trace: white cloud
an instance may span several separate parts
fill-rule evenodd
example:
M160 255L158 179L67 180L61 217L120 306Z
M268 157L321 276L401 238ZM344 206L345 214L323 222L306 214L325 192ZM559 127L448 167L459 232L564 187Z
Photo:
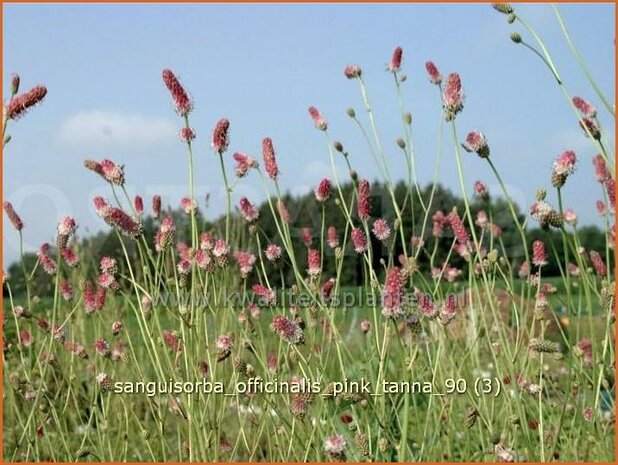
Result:
M162 118L154 118L138 114L128 114L97 110L80 112L72 116L62 123L59 132L61 141L72 146L91 149L139 149L150 148L173 142L177 137L178 132L176 127L170 120Z

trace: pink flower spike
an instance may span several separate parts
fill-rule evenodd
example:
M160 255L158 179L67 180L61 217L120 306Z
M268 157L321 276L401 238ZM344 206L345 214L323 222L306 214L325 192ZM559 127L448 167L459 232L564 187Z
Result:
M463 109L464 95L459 74L455 73L450 73L447 77L444 94L443 95L443 102L445 113L445 119L449 121L453 120L457 114Z
M367 240L363 231L359 228L353 228L351 232L351 236L354 248L357 253L362 253L366 251L368 247Z
M4 112L6 119L16 120L25 115L28 110L38 104L43 100L47 93L46 87L40 85L31 89L27 92L11 98L4 108Z
M490 154L490 150L485 135L482 133L477 131L473 131L468 134L464 143L462 143L462 147L469 153L474 152L481 158L487 158Z
M533 252L533 258L532 263L536 266L541 267L547 265L547 257L544 243L540 240L535 240L532 246Z
M574 106L581 112L583 116L590 118L595 118L597 114L596 108L584 99L581 97L575 96L572 100Z
M195 213L197 210L197 205L196 201L191 199L188 197L183 197L180 202L183 209L185 213L190 215L191 214Z
M136 212L138 216L142 216L144 211L144 206L142 197L138 195L137 194L134 198L134 207Z
M152 206L153 216L157 219L160 217L161 213L161 196L159 195L154 195L152 198Z
M185 127L180 130L179 134L180 140L186 143L190 143L195 139L196 135L195 131L191 128L189 127Z
M165 69L162 73L162 78L172 97L176 112L181 116L186 116L191 112L193 105L190 97L178 79L171 70Z
M254 222L258 219L259 215L259 211L255 207L245 196L240 199L240 205L239 209L242 217L248 222Z
M318 276L321 272L321 259L319 250L315 249L309 249L308 254L308 268L307 273L312 277Z
M425 64L426 70L428 74L430 82L436 85L440 85L442 81L442 77L436 65L431 61L427 61Z
M244 177L248 174L249 169L258 167L258 163L254 158L249 156L238 152L233 154L233 158L236 162L235 170L235 174L239 179Z
M388 69L390 72L395 73L399 71L401 67L403 52L402 47L398 46L394 49L391 61L391 63Z
M474 184L474 189L475 193L479 199L485 200L489 198L489 191L486 185L484 184L480 181L476 181Z
M266 247L265 254L266 257L269 261L274 262L280 259L281 257L282 251L281 247L276 244L270 244Z
M262 144L262 151L265 169L267 173L272 180L277 180L279 172L272 140L269 138L264 138Z
M603 259L599 253L595 250L591 250L589 256L590 254L590 259L596 272L599 276L604 277L607 275L607 269Z
M308 111L313 121L316 128L322 131L326 131L328 126L327 122L323 116L320 112L316 107L310 106Z
M15 230L20 231L23 229L23 223L20 217L16 212L13 207L13 205L9 202L4 202L3 207L8 218L12 225Z
M388 318L396 318L402 316L404 312L402 307L403 293L403 275L400 269L396 267L394 267L387 270L382 298L382 314Z
M229 143L229 128L230 124L228 119L222 118L216 124L215 128L213 132L212 143L212 147L214 151L218 154L222 154L227 150Z
M361 221L365 221L369 219L371 212L371 198L370 185L369 180L363 179L358 182L358 195L357 210L358 216Z
M307 227L303 227L301 231L301 240L303 241L304 245L308 247L311 246L313 240L310 228Z

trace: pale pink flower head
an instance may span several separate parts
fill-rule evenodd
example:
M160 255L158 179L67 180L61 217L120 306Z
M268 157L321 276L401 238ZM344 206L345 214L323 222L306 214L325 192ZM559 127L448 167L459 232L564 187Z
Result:
M220 266L224 266L227 262L227 257L229 253L229 247L223 239L217 239L213 248L212 253L215 258Z
M159 195L154 195L152 198L152 207L153 215L157 220L160 216L161 212L161 196Z
M315 197L318 202L324 202L330 198L332 186L330 180L327 178L323 178L320 182L316 188L314 193Z
M68 280L65 279L60 282L60 292L62 296L65 301L71 301L73 298L74 292L73 294L73 289L71 285Z
M172 217L165 217L162 222L161 225L155 234L155 248L157 252L161 252L167 249L173 242L176 229L174 221Z
M336 456L340 456L344 454L347 446L347 443L344 437L340 434L334 434L329 436L325 439L324 446L324 451L329 454Z
M604 159L599 153L598 155L594 156L592 160L595 170L595 174L597 181L603 183L607 179L612 177L608 169Z
M580 275L580 271L579 267L575 264L571 262L568 262L567 265L567 270L571 276L572 276L576 277Z
M605 216L607 212L607 210L606 206L604 202L600 200L597 200L596 203L596 207L597 211L600 216Z
M366 334L371 330L371 323L368 321L370 320L362 320L360 324L360 328L363 333Z
M475 152L480 158L487 158L490 154L490 150L487 141L486 136L482 133L478 131L473 131L467 134L466 141L462 143L462 147L469 153Z
M256 259L255 255L249 252L243 251L234 251L234 258L238 265L240 270L241 276L244 279L252 272Z
M194 258L196 263L199 268L208 272L212 272L214 269L214 263L212 258L210 254L206 251L200 249L195 252Z
M489 220L487 214L484 210L479 210L476 215L475 224L481 228L485 228L489 223Z
M192 128L188 127L183 127L179 132L179 136L182 142L189 143L189 144L196 138L196 134L194 130Z
M178 79L171 70L165 69L162 73L162 78L172 97L175 109L176 112L181 116L187 116L191 111L193 107L192 100Z
M118 321L116 321L112 323L112 334L116 336L117 335L121 333L123 329L123 325L122 322Z
M125 166L117 164L110 160L104 159L100 164L101 169L103 178L112 184L119 186L123 186L125 182L124 167Z
M187 258L183 258L178 262L177 266L177 270L180 275L185 275L185 276L189 274L191 270L191 263Z
M76 267L79 263L79 257L77 253L76 253L71 249L67 247L60 249L60 251L61 255L65 262L69 267Z
M536 266L541 267L547 265L547 256L545 248L545 244L540 240L535 240L532 246L533 254L533 258L532 263Z
M474 183L474 190L477 197L482 200L487 200L489 197L489 192L488 188L485 184L478 180Z
M524 260L521 264L518 271L518 275L520 279L524 279L530 275L530 267L528 262Z
M575 345L581 352L584 364L589 365L593 362L593 349L591 341L587 338L583 338Z
M373 224L372 231L375 237L379 240L383 242L389 239L391 234L391 230L387 222L384 218L380 218L375 220Z
M218 154L222 154L227 150L229 143L229 128L230 124L228 119L222 118L217 122L213 131L212 142L212 147L214 151Z
M197 209L197 204L195 200L188 197L183 197L180 202L182 208L186 214L190 214L194 213Z
M262 142L262 152L265 169L268 175L272 180L276 180L279 173L275 152L273 145L272 139L268 138L264 138Z
M303 342L303 332L299 325L296 322L289 319L283 315L276 315L273 319L270 326L273 331L285 342L295 345Z
M581 97L575 96L572 100L573 104L580 112L584 116L590 118L595 118L597 114L596 108L591 104Z
M321 272L321 259L319 250L311 248L308 251L308 267L307 271L310 277L314 277L318 276Z
M596 272L599 276L604 277L607 275L607 269L603 259L599 253L595 250L591 250L589 254L591 261Z
M41 102L45 97L47 93L46 87L39 85L26 92L12 97L4 107L4 112L6 119L11 119L15 120L25 115L28 110Z
M4 202L3 207L8 218L12 225L15 230L20 231L23 229L23 222L20 216L16 212L13 207L13 205L9 202Z
M328 230L327 231L327 245L332 249L334 249L339 246L339 240L337 230L334 226L329 226Z
M575 171L577 159L575 153L572 151L568 150L561 153L553 163L552 167L554 175L561 176L566 176L570 175Z
M282 250L280 246L276 244L271 243L266 247L265 251L265 255L268 260L272 262L274 262L280 259L281 258Z
M401 65L403 54L403 49L399 46L397 46L394 50L392 56L391 62L388 68L389 72L395 73L399 71L401 67Z
M577 219L578 221L577 215L574 209L568 209L564 211L564 218L565 222L573 226L577 226Z
M419 249L423 247L425 243L422 237L414 235L410 237L410 244L413 249Z
M175 352L182 352L182 342L177 332L176 331L162 330L162 337L163 341L168 348Z
M104 357L108 357L110 354L110 347L107 341L103 339L98 339L93 344L95 349L98 354Z
M334 278L330 278L323 283L322 288L322 296L325 301L328 301L331 297L331 295L336 283L336 279Z
M241 197L240 202L239 208L241 216L248 222L253 222L257 220L259 216L259 212L253 204L245 197Z
M303 227L301 231L301 239L305 246L309 247L312 244L313 240L310 228L306 227Z
M212 235L212 234L208 232L205 232L200 235L200 248L203 250L208 251L212 250L215 244L215 240Z
M345 67L344 71L344 75L349 79L360 78L362 74L362 70L359 66L355 64L352 64Z
M444 94L443 95L443 102L445 113L445 117L447 121L453 120L457 114L463 109L464 96L460 75L456 73L452 73L447 76Z
M310 106L308 110L310 116L313 121L316 128L322 131L326 131L328 127L327 121L326 120L318 109L314 106Z
M363 231L359 228L353 228L351 232L351 236L354 249L356 253L362 253L366 251L368 247L367 240Z
M74 218L70 216L66 216L61 219L58 225L57 230L59 236L72 236L76 231L77 227L76 222Z
M236 162L235 169L235 174L239 179L245 177L250 169L258 167L258 163L256 159L252 157L239 152L233 153L233 158Z
M369 181L365 179L361 179L358 183L358 193L357 210L358 216L361 221L365 221L369 219L371 212L371 198L370 185Z
M499 237L502 233L503 232L502 228L498 225L497 224L493 224L491 225L492 235L495 237Z
M427 71L430 82L436 85L440 85L442 81L442 77L436 65L431 61L427 61L425 64L426 71Z
M276 205L282 222L286 223L286 224L290 222L290 214L285 203L283 201L279 200L278 200Z

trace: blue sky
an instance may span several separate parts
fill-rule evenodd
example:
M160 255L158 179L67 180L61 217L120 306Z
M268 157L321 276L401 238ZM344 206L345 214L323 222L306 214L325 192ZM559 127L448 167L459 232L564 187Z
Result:
M362 66L393 173L404 172L404 160L394 141L402 133L392 77L384 71L395 45L404 47L405 105L413 115L417 166L421 184L430 182L435 162L441 111L436 88L427 81L423 63L431 58L445 75L455 70L461 74L467 99L465 109L457 120L461 138L472 128L485 131L492 149L492 157L522 208L532 203L537 187L548 186L552 160L565 149L574 149L581 161L577 172L568 182L564 192L566 207L576 208L582 223L599 222L593 204L601 195L590 160L597 151L582 134L562 94L540 61L523 47L511 43L508 33L522 28L510 24L488 5L370 5L222 5L80 5L4 4L3 81L6 90L12 71L21 74L23 89L42 82L50 89L44 104L9 128L13 138L4 154L4 198L12 201L24 219L27 249L33 250L44 241L53 241L56 223L63 214L75 214L83 234L106 227L93 212L90 199L97 194L109 195L108 188L82 165L83 158L108 158L125 164L128 190L148 198L156 192L174 207L187 192L186 155L177 135L182 122L172 111L170 99L161 81L161 69L169 67L177 73L196 101L192 124L197 133L196 148L197 189L202 208L205 193L211 193L210 217L221 214L224 195L217 160L209 149L211 130L219 117L231 120L232 151L241 151L259 156L262 137L271 136L277 149L283 188L306 194L322 177L331 175L324 138L312 126L306 107L317 105L330 122L331 134L349 149L353 165L362 177L379 177L360 135L344 110L352 105L362 115L357 83L343 78L343 67L352 62ZM568 4L560 7L572 35L599 84L613 103L615 95L614 4ZM517 10L541 32L570 91L594 102L607 129L615 125L579 69L548 5L517 5ZM485 163L475 156L465 154L464 167L469 189L477 178L499 191ZM459 193L452 145L446 131L443 145L441 182ZM251 176L235 189L235 199L244 194L256 202L263 199L263 190L256 176ZM4 266L17 257L17 236L4 221Z

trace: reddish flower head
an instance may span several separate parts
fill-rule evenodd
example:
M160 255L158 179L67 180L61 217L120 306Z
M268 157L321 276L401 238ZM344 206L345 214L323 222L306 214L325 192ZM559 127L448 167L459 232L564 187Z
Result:
M583 116L590 118L595 118L597 114L597 111L595 107L581 97L575 96L572 100L574 106L581 112Z
M142 216L144 211L144 206L142 197L138 195L137 194L134 198L134 207L137 214L137 215Z
M396 318L403 315L402 301L403 299L403 275L400 269L396 267L394 267L387 270L382 298L382 313L385 317L392 318Z
M259 211L255 207L245 196L240 199L240 204L239 208L240 212L244 219L248 222L253 222L257 220L259 216Z
M236 162L235 173L238 178L243 178L248 172L250 168L257 168L258 166L257 160L247 155L238 152L233 154L233 158Z
M3 205L4 210L8 218L12 225L17 231L21 231L23 228L23 223L19 215L15 211L12 204L9 202L4 202Z
M230 124L227 119L223 118L218 121L213 132L212 143L213 150L217 153L221 154L227 150L229 143L229 128Z
M301 328L296 322L292 321L283 315L276 315L273 319L271 325L271 329L284 341L290 344L299 344L303 342L303 333Z
M344 70L344 75L349 79L360 78L362 74L362 70L359 66L355 64L352 64L347 66Z
M393 53L390 65L388 69L390 72L395 73L399 71L401 67L403 52L402 48L398 45L393 52Z
M384 241L388 240L391 234L391 230L387 222L384 218L380 218L374 221L372 231L375 237L379 240L384 242Z
M172 97L176 112L181 116L187 116L193 108L193 105L190 97L186 91L172 71L166 68L162 73L162 78Z
M371 198L370 185L369 180L363 179L358 182L358 195L357 210L358 216L361 221L365 221L369 219L371 212Z
M182 141L186 143L190 143L195 139L196 135L195 131L191 128L187 127L183 127L179 132L179 136Z
M276 244L270 244L266 247L265 251L265 255L268 260L273 262L278 260L281 258L282 250L280 246Z
M454 210L450 212L447 218L450 226L456 239L459 244L463 245L467 245L469 239L469 235L467 231L463 222L456 211Z
M312 243L313 240L310 228L306 227L303 227L301 231L301 239L303 242L305 246L309 247Z
M592 160L595 169L595 173L597 181L602 183L607 179L612 177L607 167L605 161L601 154L597 154L599 155L594 156Z
M308 268L307 273L312 277L318 276L321 272L321 259L319 250L315 249L308 249Z
M332 186L330 180L324 177L320 182L314 192L316 200L319 202L324 202L329 199L331 192Z
M119 186L123 186L125 182L124 169L123 165L118 165L112 161L105 158L100 164L101 174L103 178L112 184Z
M427 61L425 64L426 70L428 74L430 82L437 85L441 84L442 81L442 77L436 65L431 61Z
M607 269L603 259L599 253L595 250L591 250L589 256L590 254L590 259L596 272L599 276L604 277L607 275Z
M255 255L251 253L243 251L235 251L234 254L234 258L239 267L242 278L246 278L251 272L255 263L256 259Z
M480 181L476 181L474 184L474 190L479 199L481 199L485 200L489 198L489 192L487 186Z
M316 107L310 106L308 111L314 123L315 127L319 130L326 131L328 126L327 122L323 116L320 112Z
M28 110L42 101L46 95L47 91L46 87L39 85L24 93L11 98L5 106L5 114L6 118L15 120L23 116Z
M278 199L277 204L277 209L281 218L282 221L286 224L290 222L290 214L284 202Z
M271 179L276 180L278 176L279 172L272 140L269 138L264 138L262 144L262 150L263 158L265 169L267 173Z
M363 231L359 228L353 228L351 232L351 236L354 248L357 253L362 253L367 250L368 246L367 244L367 240Z

